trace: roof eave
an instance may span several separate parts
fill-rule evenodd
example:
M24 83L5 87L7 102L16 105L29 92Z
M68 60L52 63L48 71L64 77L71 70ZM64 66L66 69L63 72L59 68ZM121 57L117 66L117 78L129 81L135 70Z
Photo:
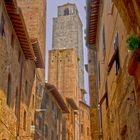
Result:
M19 41L24 54L26 59L28 59L35 60L35 56L34 53L29 37L26 27L22 13L21 9L17 7L16 1L14 0L4 0L5 6L10 19L14 29Z
M86 36L87 34L86 39L86 46L89 47L89 45L95 45L96 43L96 38L97 30L98 20L99 12L100 0L87 0L87 12L86 10L87 16L87 18L86 29L87 27L86 32Z

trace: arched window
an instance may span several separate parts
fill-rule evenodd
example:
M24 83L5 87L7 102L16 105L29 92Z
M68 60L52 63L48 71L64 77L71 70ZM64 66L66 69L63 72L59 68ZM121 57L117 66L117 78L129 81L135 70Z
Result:
M64 16L69 15L69 9L67 7L64 11Z
M11 94L11 75L9 73L8 77L8 81L7 90L7 105L10 106Z

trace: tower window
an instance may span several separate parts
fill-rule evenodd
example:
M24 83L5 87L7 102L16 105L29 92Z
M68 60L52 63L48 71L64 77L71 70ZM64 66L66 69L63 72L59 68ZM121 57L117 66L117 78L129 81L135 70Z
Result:
M7 105L10 106L11 94L11 75L9 73L8 77L8 81L7 90Z
M67 7L64 11L64 16L69 15L69 9Z

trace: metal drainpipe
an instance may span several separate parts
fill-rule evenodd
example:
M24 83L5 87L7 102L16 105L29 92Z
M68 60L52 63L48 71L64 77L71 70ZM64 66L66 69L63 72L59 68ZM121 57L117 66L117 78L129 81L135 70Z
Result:
M19 136L20 126L20 111L21 99L22 95L21 97L22 89L22 83L23 69L23 63L24 61L21 53L21 61L20 74L20 82L19 93L19 97L18 106L19 110L17 122L17 134L16 139L18 140Z
M75 140L75 133L76 135L75 130L76 130L75 127L76 129L75 118L75 112L74 115L74 140Z
M97 107L97 116L98 114L97 118L98 116L98 120L99 134L99 140L102 140L102 136L101 138L102 132L102 117L101 106L99 104L99 99L98 86L99 77L97 76L99 75L98 68L97 52L98 51L94 50L94 54L95 62L94 61L96 68L95 68L96 82L96 97L97 105L96 103Z

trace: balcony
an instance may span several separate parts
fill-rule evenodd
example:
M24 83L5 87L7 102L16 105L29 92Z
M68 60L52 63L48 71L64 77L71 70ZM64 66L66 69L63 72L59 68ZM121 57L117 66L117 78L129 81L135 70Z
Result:
M8 14L12 24L17 36L19 41L24 54L26 59L35 60L34 49L33 51L32 45L30 41L28 33L26 27L23 17L21 10L18 8L15 0L4 0L4 1L6 8Z

